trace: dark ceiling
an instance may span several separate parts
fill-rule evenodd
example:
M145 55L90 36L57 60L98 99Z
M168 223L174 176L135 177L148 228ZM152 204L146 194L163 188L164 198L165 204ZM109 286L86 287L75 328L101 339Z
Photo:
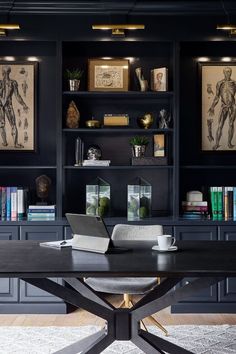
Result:
M225 11L232 15L236 14L236 1L209 1L202 0L198 1L188 0L182 1L178 0L172 1L136 0L98 0L94 1L86 0L73 0L67 1L57 0L46 0L42 1L38 0L33 1L11 0L0 0L0 15L31 14L103 14L107 13L114 14L143 15L220 15Z

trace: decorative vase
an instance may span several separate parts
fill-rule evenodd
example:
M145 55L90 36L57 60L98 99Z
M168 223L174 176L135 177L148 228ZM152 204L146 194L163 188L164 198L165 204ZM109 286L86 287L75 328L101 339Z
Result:
M69 80L69 87L70 91L78 91L80 86L80 80L76 79L72 79L74 80Z
M137 158L144 157L146 149L146 145L133 145L132 147L132 151L133 157L139 157Z

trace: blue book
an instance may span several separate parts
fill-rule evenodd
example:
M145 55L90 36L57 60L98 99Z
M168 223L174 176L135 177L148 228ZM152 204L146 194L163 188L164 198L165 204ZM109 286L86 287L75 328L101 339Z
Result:
M236 220L236 187L233 187L233 220Z

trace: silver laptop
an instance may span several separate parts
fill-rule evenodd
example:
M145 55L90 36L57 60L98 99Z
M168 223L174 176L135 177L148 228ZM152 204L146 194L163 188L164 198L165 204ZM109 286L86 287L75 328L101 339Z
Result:
M66 217L69 223L73 233L72 248L75 249L93 252L102 253L107 252L110 241L110 237L108 233L105 225L101 217L97 216L92 216L81 214L76 214L66 213Z

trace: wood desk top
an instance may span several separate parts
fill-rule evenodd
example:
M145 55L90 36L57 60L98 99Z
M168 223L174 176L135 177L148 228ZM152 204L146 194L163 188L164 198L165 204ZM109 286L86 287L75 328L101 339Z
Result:
M181 241L177 243L179 250L175 252L161 253L150 249L142 250L135 250L124 253L104 255L73 250L69 248L55 249L39 246L39 242L33 241L0 241L0 277L8 277L29 278L61 277L108 276L147 276L180 277L189 276L193 277L218 276L236 276L236 242L228 241Z

